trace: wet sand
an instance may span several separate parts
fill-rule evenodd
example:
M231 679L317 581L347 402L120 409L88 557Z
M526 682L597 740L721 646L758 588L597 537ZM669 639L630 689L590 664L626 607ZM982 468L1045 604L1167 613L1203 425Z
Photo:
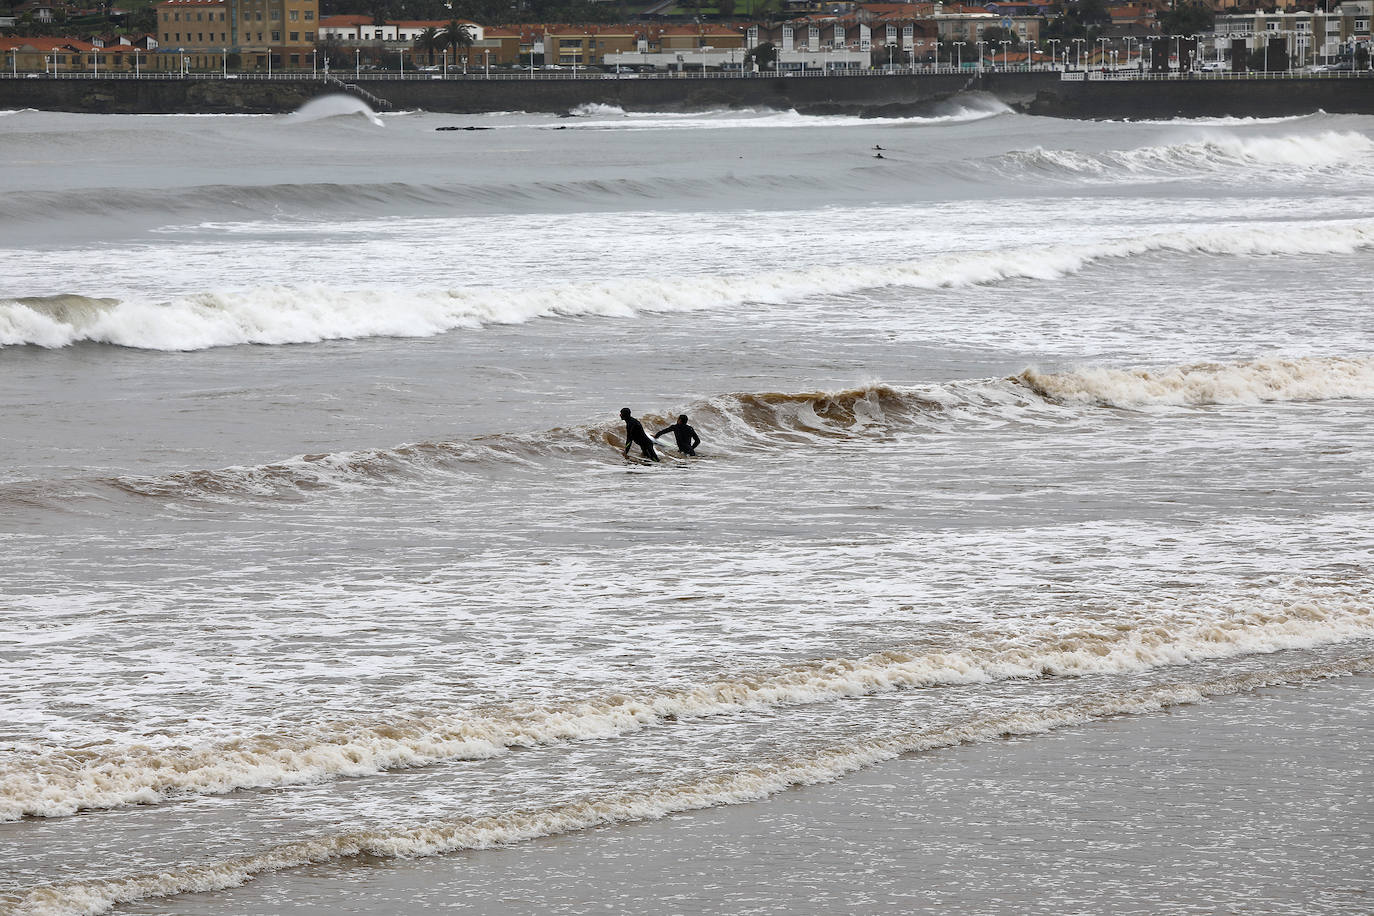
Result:
M268 875L241 889L145 904L135 912L236 913L407 913L435 909L491 914L642 913L822 914L827 913L1371 913L1374 904L1374 799L1370 792L1374 738L1374 677L1356 676L1305 687L1264 690L1143 716L1126 716L1042 735L908 756L827 785L789 791L768 801L695 812L656 822L585 831L508 848L359 867L355 861Z

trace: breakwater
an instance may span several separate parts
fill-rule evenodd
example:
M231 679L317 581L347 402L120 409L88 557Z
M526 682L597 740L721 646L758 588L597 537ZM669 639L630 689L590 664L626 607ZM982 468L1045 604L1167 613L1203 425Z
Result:
M736 107L791 108L803 113L899 116L928 113L961 93L982 92L1026 113L1066 118L1145 118L1288 115L1315 112L1374 114L1374 79L1364 75L1260 76L1203 75L1180 79L1119 78L1063 79L1058 71L773 77L703 76L655 77L588 74L581 78L467 77L372 78L357 82L310 76L194 76L185 78L61 76L0 79L0 107L107 113L263 113L291 111L315 97L346 91L382 107L461 113L516 110L559 113L587 104L615 105L628 110L693 110Z

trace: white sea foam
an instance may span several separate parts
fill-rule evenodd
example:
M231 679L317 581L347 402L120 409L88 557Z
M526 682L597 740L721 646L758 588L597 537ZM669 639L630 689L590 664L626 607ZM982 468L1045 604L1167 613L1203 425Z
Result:
M1165 145L1098 152L1038 148L999 156L988 164L1000 172L1060 175L1067 180L1097 179L1119 182L1123 176L1174 178L1193 174L1218 175L1229 174L1240 180L1253 181L1256 168L1270 177L1301 176L1359 166L1367 170L1374 162L1374 140L1355 132L1326 131L1312 134L1293 134L1275 137L1250 137L1220 134Z
M515 324L552 316L615 316L734 307L748 303L784 303L815 295L838 294L885 286L933 289L991 284L1013 279L1055 280L1075 273L1098 261L1163 252L1225 256L1348 254L1374 244L1374 222L1348 221L1332 223L1250 224L1165 233L1086 244L1068 244L946 254L917 261L884 265L829 266L750 276L691 276L629 279L533 288L476 288L453 290L349 289L321 286L280 286L238 291L208 292L170 300L96 300L73 296L0 300L0 346L29 344L56 348L85 340L155 350L193 350L242 344L282 344L377 336L430 336L451 330L493 324Z
M255 735L210 746L50 749L20 756L0 764L0 821L27 816L63 816L82 810L146 804L189 794L219 794L242 788L301 784L457 759L482 759L501 755L512 748L618 736L674 719L724 715L885 693L916 687L970 684L1010 679L1129 673L1204 660L1329 644L1374 635L1374 602L1362 593L1329 590L1322 598L1253 603L1231 608L1203 608L1191 613L1139 611L1106 621L1057 622L1054 628L974 635L959 645L897 648L858 658L834 658L767 671L747 672L694 687L612 695L554 705L521 704L373 724L343 724L300 735Z
M1043 396L1055 402L1099 405L1130 408L1158 405L1253 404L1265 402L1319 400L1345 398L1374 398L1374 359L1368 358L1272 358L1232 364L1207 363L1190 365L1124 369L1095 367L1060 373L1043 373L1030 368L1014 378Z
M886 124L912 126L949 124L977 121L1009 114L1012 110L1004 104L992 98L977 98L951 107L943 114L896 117L864 117L857 115L820 115L802 114L795 110L728 110L685 113L663 112L627 112L617 106L591 104L579 106L569 113L580 118L603 118L579 123L573 127L585 129L650 130L685 129L703 129L831 127Z
M287 115L283 121L287 123L297 123L315 121L326 118L353 116L361 116L380 128L385 125L372 108L360 99L346 94L333 94L313 99L306 103L298 110Z
M1206 699L1374 670L1374 656L1347 662L1291 668L1272 673L1233 675L1202 683L1166 685L1116 692L1048 707L1029 707L940 727L900 731L861 742L848 741L804 756L788 757L719 772L700 779L638 790L602 793L547 807L475 817L450 817L419 823L373 826L291 842L227 859L134 875L87 879L22 889L14 899L16 916L61 916L103 913L122 903L237 887L264 873L364 855L408 858L505 845L594 827L658 819L676 813L761 800L793 787L827 782L902 755L1014 736L1035 735L1112 716L1145 714Z
M570 110L568 114L574 117L602 117L625 116L626 112L623 108L617 105L609 105L601 103L583 103Z

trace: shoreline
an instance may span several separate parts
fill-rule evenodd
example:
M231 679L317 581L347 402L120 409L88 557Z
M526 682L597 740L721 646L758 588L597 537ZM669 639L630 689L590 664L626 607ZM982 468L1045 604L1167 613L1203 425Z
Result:
M615 78L611 73L576 79L452 77L446 79L374 78L350 83L335 77L300 74L272 77L211 74L184 78L79 75L0 77L0 108L89 113L158 114L288 113L315 98L344 92L380 110L423 110L438 113L471 114L505 111L560 114L588 104L614 105L629 111L686 111L751 107L798 111L803 114L872 117L910 117L938 113L969 93L993 98L1020 113L1072 119L1162 119L1184 117L1275 117L1325 112L1333 114L1374 114L1374 75L1275 75L1242 79L1208 76L1162 79L1095 79L1054 71L988 72L981 74L875 74L862 76Z
M249 884L224 891L141 901L130 913L254 914L364 912L395 915L462 901L474 911L510 915L589 912L819 914L846 911L876 913L1021 913L1202 911L1366 913L1374 882L1365 869L1374 841L1359 825L1368 822L1374 805L1362 792L1374 727L1365 711L1374 700L1374 676L1356 675L1312 685L1264 689L1146 714L1116 717L1039 735L907 755L829 783L803 787L757 802L692 811L655 821L597 828L504 847L409 860L335 862L261 875Z

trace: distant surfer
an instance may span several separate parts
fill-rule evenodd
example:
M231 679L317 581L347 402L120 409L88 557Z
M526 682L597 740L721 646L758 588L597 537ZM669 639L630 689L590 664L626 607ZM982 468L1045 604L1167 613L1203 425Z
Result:
M882 151L885 149L879 145L876 145L872 148L876 151Z
M620 415L626 425L624 456L628 458L631 446L638 445L644 458L657 462L660 460L656 453L653 442L646 433L641 422L632 416L630 408L621 408Z
M688 423L688 418L685 414L679 416L676 424L664 428L654 435L655 440L671 431L674 433L677 449L684 454L691 456L696 456L695 448L701 441L695 431Z
M883 159L885 158L880 151L879 153L875 153L874 158L877 159Z

